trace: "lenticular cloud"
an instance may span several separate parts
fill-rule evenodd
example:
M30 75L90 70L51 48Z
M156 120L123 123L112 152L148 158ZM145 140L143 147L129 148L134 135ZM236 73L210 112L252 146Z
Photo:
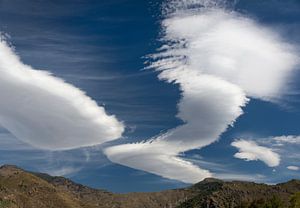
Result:
M299 62L297 54L291 45L281 40L280 36L273 31L262 26L251 19L233 11L225 1L219 0L172 0L165 3L163 11L166 18L162 21L163 45L156 54L150 56L150 67L160 72L159 79L171 83L175 83L180 86L182 97L178 105L178 117L183 120L184 124L163 134L141 143L120 145L108 148L105 152L111 161L134 168L150 172L168 178L192 183L214 175L207 170L202 169L179 157L180 153L193 149L203 147L215 142L224 131L243 113L242 107L246 105L249 99L253 98L271 101L283 95L292 72Z
M270 167L275 167L279 165L280 163L280 155L273 151L273 149L266 147L258 145L257 143L253 141L243 140L236 140L230 144L235 147L240 151L234 155L234 157L248 161L259 160L263 161L264 163Z
M7 129L19 139L32 145L38 148L53 150L61 150L93 145L100 144L106 141L112 140L120 137L124 129L123 124L116 119L114 115L107 115L104 108L99 106L81 90L48 73L49 72L34 70L29 66L22 63L19 58L2 38L0 44L0 125Z

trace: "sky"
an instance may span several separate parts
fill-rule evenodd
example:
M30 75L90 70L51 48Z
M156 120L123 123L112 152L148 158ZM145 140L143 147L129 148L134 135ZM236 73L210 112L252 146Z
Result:
M79 0L47 1L15 0L0 0L0 29L1 33L0 54L0 164L13 164L28 170L68 177L76 182L93 187L120 193L141 191L146 192L185 187L209 177L220 178L226 180L245 180L272 184L298 178L300 173L300 130L298 126L300 119L299 69L300 23L300 2L296 0L281 1L277 0L235 0L155 0L143 1L135 0L87 1Z

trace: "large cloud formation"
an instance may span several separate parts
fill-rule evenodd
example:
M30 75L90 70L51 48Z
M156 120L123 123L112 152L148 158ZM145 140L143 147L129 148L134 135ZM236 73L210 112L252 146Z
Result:
M124 125L120 122L112 115L108 115L103 107L99 106L81 90L69 84L45 71L34 70L29 66L22 63L11 47L10 48L1 36L0 47L0 125L6 128L19 139L37 148L53 150L62 150L94 145L119 138L124 130Z
M242 108L251 97L268 101L275 99L283 95L289 78L298 63L298 57L292 46L284 41L273 31L264 27L253 20L229 9L225 1L219 0L170 0L162 7L166 17L162 22L163 40L164 44L160 49L158 53L151 56L150 61L150 67L160 72L159 79L171 83L178 84L181 90L182 97L178 105L178 117L184 121L183 125L171 130L164 134L140 143L120 145L111 147L104 151L111 161L134 168L142 170L168 178L193 183L213 175L208 170L204 170L180 158L180 154L191 149L201 148L216 141L229 125L233 125L236 119L243 113Z

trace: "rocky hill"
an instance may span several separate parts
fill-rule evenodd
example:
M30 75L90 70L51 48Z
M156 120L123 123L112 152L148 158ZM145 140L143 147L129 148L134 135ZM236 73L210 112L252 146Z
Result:
M116 194L103 190L94 189L75 183L68 179L61 177L53 177L46 174L28 172L14 166L5 165L0 168L0 208L79 208L162 208L240 208L254 207L261 208L278 208L283 207L300 208L300 180L293 180L285 183L274 185L269 185L235 181L227 182L215 179L207 179L199 183L187 188L153 193L142 193Z

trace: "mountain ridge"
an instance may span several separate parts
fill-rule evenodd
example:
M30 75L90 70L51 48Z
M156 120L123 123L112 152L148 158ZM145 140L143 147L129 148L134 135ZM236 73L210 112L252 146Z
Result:
M230 182L212 178L208 178L187 188L169 190L158 192L118 194L104 190L91 188L74 182L69 179L58 176L53 176L43 173L28 172L16 166L10 165L5 165L0 167L0 208L4 207L11 208L35 208L52 207L67 208L71 207L94 208L203 208L230 208L267 207L266 204L273 203L276 208L284 207L299 208L298 203L297 193L300 193L300 180L291 180L285 183L280 183L275 185L259 184L252 182L234 181ZM291 200L295 196L295 203Z

